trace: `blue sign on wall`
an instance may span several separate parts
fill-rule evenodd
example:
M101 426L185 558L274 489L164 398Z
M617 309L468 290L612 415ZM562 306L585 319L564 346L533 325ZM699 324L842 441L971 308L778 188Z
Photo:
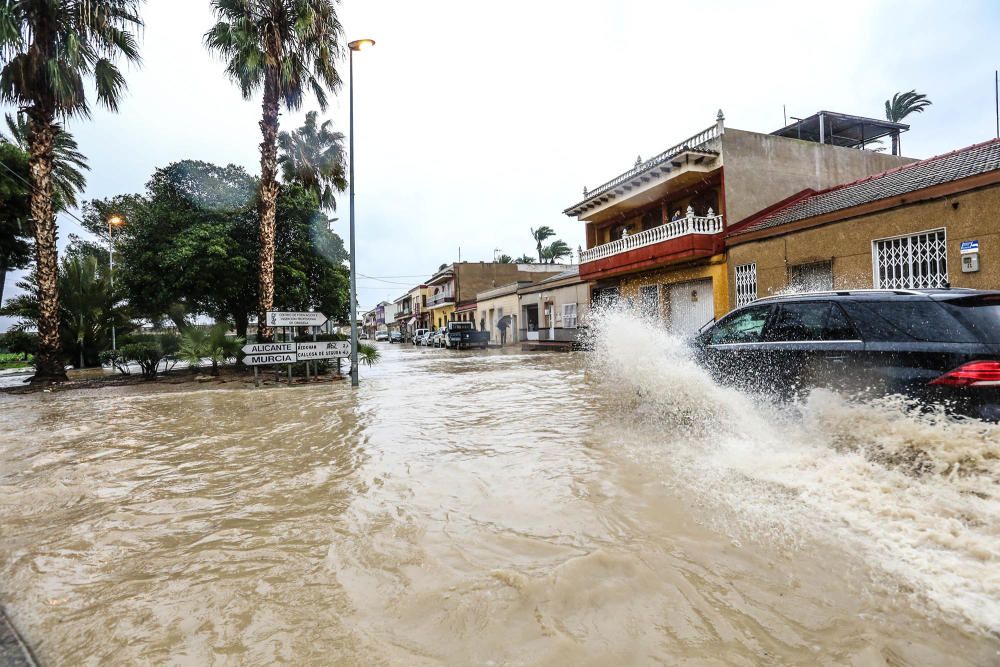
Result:
M971 241L965 241L961 242L960 247L960 253L962 254L977 253L979 250L979 240L973 240Z

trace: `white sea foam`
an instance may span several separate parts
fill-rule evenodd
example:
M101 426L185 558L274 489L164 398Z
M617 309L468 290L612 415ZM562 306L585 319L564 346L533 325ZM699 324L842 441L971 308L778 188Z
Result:
M759 539L832 539L862 556L885 587L903 592L929 614L942 614L974 631L992 633L1000 632L1000 427L974 420L949 418L942 412L919 410L900 397L863 401L816 389L799 403L781 405L715 383L695 362L687 343L628 311L617 309L600 312L593 318L591 367L622 402L623 423L636 429L637 447L667 458L689 490L728 508L725 528L740 540L752 534Z

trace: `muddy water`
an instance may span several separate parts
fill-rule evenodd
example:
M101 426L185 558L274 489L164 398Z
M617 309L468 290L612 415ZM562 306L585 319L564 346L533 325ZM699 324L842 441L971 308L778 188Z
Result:
M0 601L46 664L644 665L649 664L992 665L1000 661L1000 565L995 454L998 432L985 425L940 424L907 415L892 405L852 406L830 395L778 414L708 383L667 341L622 329L591 355L463 353L383 345L384 359L356 392L342 385L258 390L162 391L119 389L0 398ZM963 440L961 452L946 448L952 433ZM906 467L916 457L932 467Z

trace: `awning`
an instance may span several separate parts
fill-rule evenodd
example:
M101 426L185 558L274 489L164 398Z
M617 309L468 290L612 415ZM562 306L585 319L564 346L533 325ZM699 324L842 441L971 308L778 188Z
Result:
M412 316L408 322L409 327L410 326L414 325L417 321L417 318Z

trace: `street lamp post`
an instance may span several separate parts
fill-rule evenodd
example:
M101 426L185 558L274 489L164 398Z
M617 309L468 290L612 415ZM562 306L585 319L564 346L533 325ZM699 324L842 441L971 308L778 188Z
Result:
M354 163L354 122L353 93L353 53L375 45L374 40L368 39L354 40L348 44L349 50L349 176L350 243L350 293L349 312L351 319L351 385L355 387L359 386L358 363L358 345L356 279L355 208Z
M113 252L113 227L124 225L124 221L119 215L113 215L108 219L109 239L109 273L110 283L112 290L112 321L111 326L112 346L112 350L116 352L116 328L114 322L113 308L114 298L114 275Z

